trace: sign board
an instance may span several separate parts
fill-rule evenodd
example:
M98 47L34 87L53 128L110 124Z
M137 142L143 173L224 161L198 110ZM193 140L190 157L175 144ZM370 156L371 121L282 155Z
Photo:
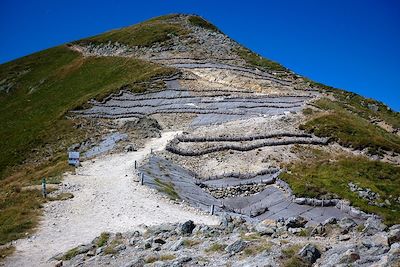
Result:
M79 156L80 156L79 152L68 152L68 164L70 165L79 166Z

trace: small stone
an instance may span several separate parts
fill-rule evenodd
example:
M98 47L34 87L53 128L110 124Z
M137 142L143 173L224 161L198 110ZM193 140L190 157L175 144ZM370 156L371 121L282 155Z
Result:
M255 231L261 235L271 235L275 233L275 228L271 227L272 226L267 225L263 222L259 222L255 227Z
M59 261L53 266L58 267L62 267L63 265L63 261Z
M340 235L339 237L339 241L346 241L350 240L351 236L350 238L350 235L346 235L348 234L344 235Z
M354 262L359 259L360 259L360 255L353 249L348 249L343 255L340 260L340 263L350 264Z
M152 242L163 245L164 244L166 243L163 239L159 238L156 239Z
M315 245L311 244L307 244L299 251L298 255L303 259L309 263L312 264L319 258L321 257L321 253L320 252L316 247Z
M144 245L144 249L150 249L152 245L151 244L150 242L146 242Z

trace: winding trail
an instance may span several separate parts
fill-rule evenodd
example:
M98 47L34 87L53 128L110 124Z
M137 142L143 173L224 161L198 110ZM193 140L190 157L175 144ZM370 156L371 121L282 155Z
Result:
M165 132L161 138L150 140L144 148L136 152L113 154L97 158L93 161L83 162L76 175L69 174L63 179L63 184L68 184L73 190L74 198L64 201L54 201L46 204L43 220L33 237L16 241L17 252L6 260L5 266L55 266L49 259L60 252L64 252L80 244L90 242L103 231L122 232L140 228L140 224L151 225L170 222L183 222L190 219L198 223L217 224L218 218L204 215L189 207L175 204L146 186L142 186L136 181L136 175L134 169L134 160L141 161L149 154L151 150L156 151L163 150L167 143L179 132Z

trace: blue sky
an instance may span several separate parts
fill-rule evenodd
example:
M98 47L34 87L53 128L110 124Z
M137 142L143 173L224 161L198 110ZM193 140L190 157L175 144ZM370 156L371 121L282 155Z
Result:
M108 30L133 24L155 16L172 13L193 13L201 15L216 25L224 32L237 41L264 56L279 62L296 72L322 83L351 91L380 100L396 110L400 111L400 1L381 0L325 1L320 0L286 1L249 0L245 1L177 0L114 1L40 0L33 1L0 0L0 64L34 52L70 41L97 34Z

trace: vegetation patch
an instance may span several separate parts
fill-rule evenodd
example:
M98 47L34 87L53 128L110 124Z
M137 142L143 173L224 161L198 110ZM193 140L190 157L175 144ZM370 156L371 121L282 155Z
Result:
M192 247L196 246L202 242L199 240L189 239L185 239L184 241L183 239L183 244L184 246L189 248Z
M121 244L122 244L122 240L121 240L117 238L117 239L112 240L108 246L107 244L107 246L104 250L104 254L109 255L113 255L117 254L118 251L116 249L117 246Z
M72 249L71 249L64 254L62 258L62 260L66 260L64 261L70 260L79 254L79 248L77 247Z
M14 253L15 249L15 247L13 246L4 246L0 248L0 262L5 258L13 253Z
M311 265L309 264L303 260L298 256L298 252L301 248L303 246L299 245L293 245L283 249L282 250L281 252L282 266L287 267L307 267Z
M264 240L257 243L252 244L244 249L243 254L243 255L247 257L256 255L262 253L271 249L272 245L270 242Z
M319 83L310 80L306 78L304 79L310 83L311 87L317 88L320 92L332 94L336 100L336 104L342 108L351 112L367 120L378 119L384 121L396 129L400 129L400 113L392 110L382 102L372 99L366 98L355 93L335 88Z
M48 200L53 201L62 201L70 199L74 197L75 196L71 193L67 192L62 192L64 193L58 194L55 196L48 197Z
M138 24L114 30L92 37L77 41L77 43L85 44L90 43L101 44L110 42L113 43L117 42L126 45L130 46L149 47L157 43L162 43L168 41L174 36L185 36L190 32L184 26L178 23L172 23L168 21L177 15L169 15L165 16L154 18Z
M220 32L220 30L214 25L210 23L204 19L199 16L190 16L188 20L193 26L197 26L200 27L217 32Z
M322 109L329 111L327 113L323 113L314 117L299 127L301 129L321 137L329 137L340 144L344 146L350 147L361 150L367 148L371 154L378 154L382 150L400 153L400 137L394 134L390 133L359 116L348 111L339 104L328 99L320 99L314 104Z
M156 184L159 188L159 190L167 195L173 200L178 200L180 199L179 195L176 191L172 182L166 182L159 180L161 179L156 178L155 181Z
M110 233L104 232L99 236L99 237L96 243L97 248L98 247L101 247L105 245L108 241L110 237Z
M235 50L236 54L241 57L241 58L247 62L247 64L251 65L255 67L263 68L268 70L277 71L288 71L288 69L287 69L280 64L276 62L267 59L257 54L246 48L242 47Z
M289 183L295 195L298 196L322 198L338 197L349 200L353 205L368 213L375 213L381 216L388 225L400 223L400 204L396 201L400 195L400 167L388 163L377 161L373 161L363 157L357 157L346 155L333 155L323 151L309 148L305 149L298 148L297 153L301 159L291 164L287 165L288 172L281 174L280 177L284 180ZM368 201L360 197L356 192L352 192L347 184L352 182L364 188L369 188L374 192L379 193L382 206L370 205ZM388 200L390 204L385 204L383 200Z
M145 262L148 264L153 263L157 261L166 261L173 260L177 257L175 255L171 254L164 254L159 256L157 255L153 255L146 257Z
M223 252L227 245L223 243L214 243L209 246L209 247L205 249L205 252L210 253Z
M71 144L81 142L91 135L80 126L80 119L73 120L65 119L65 115L68 111L84 105L89 99L94 98L100 99L122 88L128 89L136 92L144 90L138 84L159 76L173 74L175 70L139 60L114 57L105 57L101 58L89 57L85 58L64 46L59 46L0 65L0 81L5 79L9 80L11 85L8 93L4 91L0 91L0 120L2 124L0 130L0 244L23 237L31 229L36 226L41 205L45 201L41 196L40 192L25 192L17 189L26 186L40 183L42 177L58 177L65 171L74 169L67 165L67 149Z

